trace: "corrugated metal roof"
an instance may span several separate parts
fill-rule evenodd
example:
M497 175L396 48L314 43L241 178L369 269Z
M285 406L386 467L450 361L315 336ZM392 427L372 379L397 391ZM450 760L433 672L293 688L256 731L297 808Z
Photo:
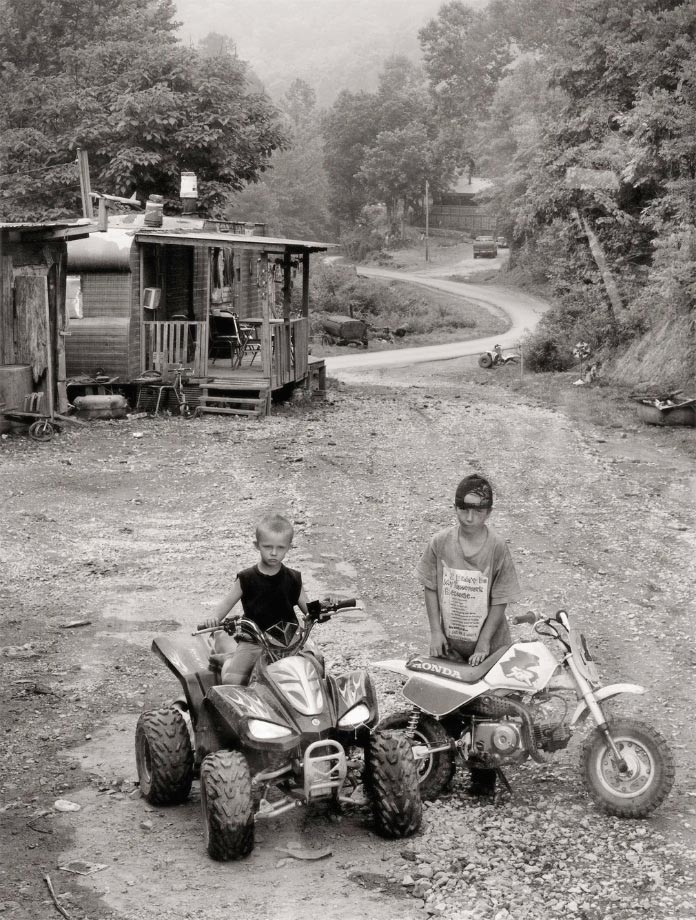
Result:
M262 236L252 236L205 230L172 229L158 228L138 228L135 232L136 239L172 244L177 243L189 245L201 242L212 244L227 242L246 248L262 249L267 251L274 250L282 251L286 249L298 251L306 250L311 251L325 251L335 246L335 244Z
M75 220L27 222L0 222L0 230L4 229L15 230L38 230L47 229L52 230L73 227L88 227L92 222L87 217Z

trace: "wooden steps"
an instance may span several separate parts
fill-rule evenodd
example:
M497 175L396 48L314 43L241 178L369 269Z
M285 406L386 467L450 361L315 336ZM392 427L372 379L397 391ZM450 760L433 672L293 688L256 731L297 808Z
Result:
M208 413L258 417L266 417L270 394L269 386L264 383L254 383L241 384L237 382L217 380L213 382L207 382L201 385L198 407L199 412Z

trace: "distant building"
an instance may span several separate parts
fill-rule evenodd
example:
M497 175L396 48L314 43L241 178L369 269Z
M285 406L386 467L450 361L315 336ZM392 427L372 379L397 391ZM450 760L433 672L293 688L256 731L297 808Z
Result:
M494 186L493 180L474 177L470 177L466 171L459 178L452 189L434 196L429 218L431 227L436 228L460 230L476 235L480 233L495 233L496 218L489 201L489 194Z

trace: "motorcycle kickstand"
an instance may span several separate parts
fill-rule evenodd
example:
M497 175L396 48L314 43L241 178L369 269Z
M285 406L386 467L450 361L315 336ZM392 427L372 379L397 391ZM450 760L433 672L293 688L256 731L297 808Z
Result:
M511 796L514 796L514 792L501 767L496 767L495 771L497 776L507 791Z

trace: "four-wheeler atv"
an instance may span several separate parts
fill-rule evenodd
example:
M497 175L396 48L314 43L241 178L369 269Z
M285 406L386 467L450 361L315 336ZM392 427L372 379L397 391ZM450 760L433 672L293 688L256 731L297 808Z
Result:
M254 822L314 801L349 802L360 783L370 802L377 832L388 838L406 837L419 829L422 813L417 773L410 742L402 733L377 730L378 708L371 677L365 670L328 676L318 658L304 646L315 624L327 622L337 609L356 605L353 600L329 604L312 601L305 623L263 632L250 620L226 621L222 628L230 634L259 643L264 651L247 686L220 683L220 656L211 655L210 630L202 629L191 638L156 637L151 647L180 680L186 698L142 714L136 728L136 760L142 795L153 805L178 804L187 798L195 775L199 775L207 852L216 861L248 856L254 845Z

